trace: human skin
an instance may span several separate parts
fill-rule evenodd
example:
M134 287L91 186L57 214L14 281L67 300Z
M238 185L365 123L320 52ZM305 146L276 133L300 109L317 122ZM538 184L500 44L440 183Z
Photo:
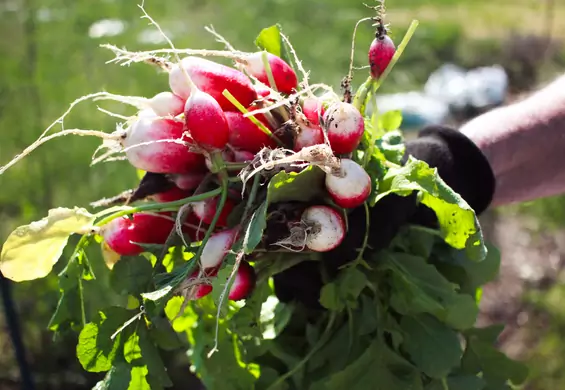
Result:
M491 111L473 119L461 127L460 131L474 141L483 152L490 163L497 181L495 193L491 206L495 207L513 203L523 202L565 193L565 76L562 76L550 84L521 101Z

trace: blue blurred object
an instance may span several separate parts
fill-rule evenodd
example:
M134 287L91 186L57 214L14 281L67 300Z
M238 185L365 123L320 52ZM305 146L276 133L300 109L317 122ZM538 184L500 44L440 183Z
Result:
M378 96L376 100L379 112L384 112L392 110L401 110L403 114L403 122L401 128L406 129L417 128L429 125L445 123L451 116L455 117L463 115L471 117L491 107L501 105L505 99L508 87L508 77L504 69L498 65L477 68L467 71L453 64L448 63L442 66L430 75L424 87L424 92L416 92L416 91Z

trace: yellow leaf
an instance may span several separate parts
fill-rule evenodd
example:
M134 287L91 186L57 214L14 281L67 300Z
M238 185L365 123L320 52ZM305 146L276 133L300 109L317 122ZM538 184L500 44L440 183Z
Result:
M101 245L101 249L104 261L107 266L110 270L114 268L112 267L120 260L121 256L110 248L107 244L106 242L102 242Z
M74 209L64 208L58 208L50 210L47 217L28 225L20 226L10 234L3 246L0 256L0 271L8 278L16 282L33 280L47 276L61 255L70 235L74 233L84 234L89 232L95 217L84 209L75 207Z

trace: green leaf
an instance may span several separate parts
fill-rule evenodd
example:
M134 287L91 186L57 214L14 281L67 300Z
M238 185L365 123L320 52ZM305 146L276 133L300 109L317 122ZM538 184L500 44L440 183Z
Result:
M325 174L321 169L315 166L310 166L299 172L292 172L288 173L284 171L277 173L270 181L268 185L267 200L267 204L292 201L308 202L323 192Z
M149 331L150 336L153 341L156 345L164 350L173 351L183 347L183 344L177 333L176 333L171 324L166 318L156 317L152 319L151 327Z
M135 366L131 368L131 379L130 384L127 390L153 390L147 380L148 370L146 366L139 365L141 366Z
M175 296L168 301L165 307L165 313L167 317L172 323L173 329L177 332L183 332L193 327L193 325L198 321L198 317L191 309L188 305L184 310L184 312L179 315L179 312L182 307L183 302L184 298L179 296Z
M446 382L449 390L483 390L486 383L483 379L475 376L458 376L454 377L449 377ZM426 386L425 390L446 390L441 380L436 380Z
M141 351L143 361L146 365L148 370L148 374L158 382L161 385L165 387L169 387L173 385L167 373L167 371L160 355L160 351L153 343L145 327L140 327L138 331L139 335L139 344Z
M322 288L321 292L320 303L325 307L329 309L338 311L342 310L346 307L356 308L358 304L358 298L361 292L367 286L367 278L365 274L356 267L348 267L340 272L335 282L328 283Z
M480 340L477 336L470 336L467 341L467 346L462 366L464 372L471 374L476 374L478 370L483 373L483 377L490 383L491 381L495 382L504 383L509 380L515 385L520 385L524 383L528 376L528 368L522 363L512 360L501 352L496 349L491 343Z
M267 202L263 202L257 209L253 214L249 223L246 230L244 238L243 246L245 254L251 254L257 246L261 242L266 225L267 213Z
M395 131L399 129L402 123L403 118L402 117L402 110L391 110L384 113L381 113L378 118L378 124L379 128L387 132Z
M314 383L310 388L312 390L367 390L369 387L372 390L422 390L422 385L419 371L412 365L400 356L388 348L386 344L377 337L370 344L363 354L344 369Z
M122 342L121 339L122 335L120 332L113 341L111 337L129 318L129 314L127 310L117 307L111 307L99 313L98 318L93 322L87 324L80 333L77 348L77 356L83 368L90 372L102 372L110 369Z
M381 192L375 199L375 203L383 197L391 193L395 193L404 196L408 195L413 191L420 191L420 202L431 208L435 212L439 222L442 235L447 243L457 249L466 249L468 256L473 260L479 261L484 259L487 251L484 244L479 224L474 212L461 196L448 187L437 173L437 169L429 167L426 162L417 160L410 157L406 165L399 168L390 168L381 184Z
M92 390L128 390L129 385L132 378L131 373L131 367L124 362L118 362L116 365L112 366L110 370L107 373L103 381L98 382Z
M259 48L277 56L281 57L281 41L280 30L278 25L273 25L263 29L259 34L255 40L255 45Z
M48 275L59 258L71 235L75 233L83 234L89 232L95 217L82 208L57 208L49 211L48 216L39 221L16 228L8 237L2 248L0 256L0 270L5 277L17 282L26 281L42 278Z
M153 269L150 262L143 257L124 257L114 266L110 275L110 285L118 294L128 294L137 295L143 293L151 285Z
M476 322L479 311L479 307L472 296L464 294L458 294L451 299L446 305L447 315L445 319L445 323L454 328L460 330L471 328Z
M378 323L378 316L377 307L376 303L371 300L365 293L361 297L361 305L360 312L361 310L360 320L360 324L359 335L365 335L369 334L373 332L377 329Z
M452 369L458 365L463 351L462 351L457 333L433 317L428 315L420 315L418 316L406 316L402 318L400 325L404 335L403 349L410 355L412 361L427 375L433 378L444 378Z
M404 156L405 152L405 145L403 136L400 131L395 130L384 134L381 138L376 141L376 145L387 160L396 164L400 164Z

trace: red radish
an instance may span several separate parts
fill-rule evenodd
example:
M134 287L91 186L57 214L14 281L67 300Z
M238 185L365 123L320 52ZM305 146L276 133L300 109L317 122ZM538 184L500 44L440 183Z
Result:
M255 85L254 87L256 92L258 96L264 98L268 97L271 93L271 91L268 87L261 85Z
M185 100L174 94L170 92L161 92L150 99L149 104L152 110L159 116L170 116L168 115L176 116L180 114L184 111Z
M251 152L244 150L233 150L234 158L234 162L250 162L255 159L255 154Z
M322 128L316 125L311 126L302 125L300 128L299 133L296 135L294 147L294 151L298 152L304 148L325 143L324 142L324 136Z
M256 281L256 276L254 268L248 263L244 261L242 261L239 266L233 283L229 292L228 299L236 301L244 299L248 297L254 289Z
M210 151L223 149L227 144L229 137L229 130L227 121L221 106L211 95L198 89L193 84L193 89L186 103L184 112L186 125L189 130L191 136L198 145Z
M213 288L212 285L202 282L201 284L195 285L192 292L193 294L192 299L199 299L204 297L211 293ZM195 270L189 278L190 283L197 280L199 274L199 270ZM204 278L216 276L217 271L208 275L203 275Z
M326 111L323 118L323 124L327 133L328 140L333 151L337 154L347 154L353 152L359 144L362 138L364 131L364 118L356 107L351 104L343 102L336 102L329 107Z
M390 37L386 34L382 34L376 37L372 42L369 49L368 56L370 67L370 72L372 77L378 79L385 71L392 59L396 51L394 43Z
M234 243L237 237L237 230L234 228L215 233L213 233L203 249L200 260L201 267L205 270L220 266L223 260Z
M193 190L197 188L204 179L205 174L201 173L191 173L189 174L183 174L173 175L170 177L177 187L183 190Z
M174 227L174 221L164 215L163 217L155 215L139 213L133 215L132 219L125 217L116 218L102 228L102 236L109 247L115 252L121 255L128 256L133 256L141 253L145 250L140 246L135 244L164 244Z
M318 252L326 252L334 249L341 244L345 236L345 224L342 216L334 209L328 206L320 205L318 206L311 206L304 211L301 217L302 222L311 227L311 231L307 235L305 244L310 250Z
M122 144L126 149L126 157L133 166L142 170L155 173L188 173L201 171L204 167L204 156L190 151L188 145L173 142L157 142L167 140L190 141L184 134L183 123L174 119L166 119L157 117L154 112L144 111L137 120L128 129Z
M302 107L302 112L310 122L313 125L320 125L320 118L324 116L325 110L323 103L320 99L316 98L309 97L304 100Z
M212 221L216 213L218 204L220 197L216 196L205 200L193 203L193 211L194 213L202 223L211 224ZM227 227L227 220L230 214L233 210L235 206L235 202L229 198L226 201L219 218L216 224L217 227Z
M298 82L296 74L292 68L282 59L274 54L268 53L266 54L273 78L276 86L271 85L268 78L266 68L263 59L263 52L257 52L246 57L244 62L246 70L264 84L284 94L291 94L298 87Z
M223 91L226 89L236 98L238 102L247 107L257 99L257 94L252 83L246 75L238 70L229 67L206 59L195 57L186 57L181 62L181 66L175 65L169 74L169 84L172 91L183 99L187 99L191 93L191 86L183 70L184 68L189 76L197 87L203 91L211 95L219 104L223 110L234 111L238 109L223 95Z
M340 175L327 174L325 178L325 186L335 203L339 206L345 208L354 208L363 204L371 193L371 178L363 168L353 160L347 159L342 159L341 164Z
M171 202L183 199L189 197L193 194L194 191L184 190L174 185L173 187L166 191L156 194L152 195L153 199L158 202Z
M229 128L229 144L234 147L256 153L264 147L276 148L277 144L273 139L254 123L240 112L226 112L225 115ZM265 115L259 114L254 117L270 131L273 130L264 116ZM250 111L255 110L252 107Z
M143 252L143 248L133 243L134 242L140 242L135 235L133 221L126 217L121 217L113 220L107 224L102 228L101 234L108 247L113 251L123 256L134 256Z

